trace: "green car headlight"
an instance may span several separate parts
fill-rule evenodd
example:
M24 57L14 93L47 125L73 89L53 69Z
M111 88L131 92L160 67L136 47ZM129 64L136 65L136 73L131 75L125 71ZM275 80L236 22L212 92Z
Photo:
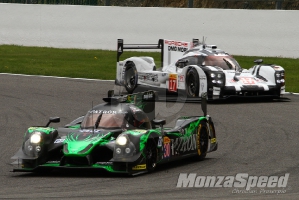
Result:
M41 133L40 132L36 132L32 134L30 138L30 143L37 144L41 142Z
M127 144L128 140L126 136L122 135L120 135L116 140L116 144L121 145L122 146Z

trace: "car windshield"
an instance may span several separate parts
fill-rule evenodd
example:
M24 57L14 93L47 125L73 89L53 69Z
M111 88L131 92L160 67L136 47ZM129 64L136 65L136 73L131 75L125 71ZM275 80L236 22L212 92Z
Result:
M86 116L85 117L81 125L81 127L86 128L94 127L97 128L123 128L125 120L125 118L124 114L120 113L114 114L116 113L110 114L111 113L107 114L91 113Z
M208 66L217 66L225 70L240 70L241 68L239 64L233 57L229 56L207 56L205 59L205 65Z

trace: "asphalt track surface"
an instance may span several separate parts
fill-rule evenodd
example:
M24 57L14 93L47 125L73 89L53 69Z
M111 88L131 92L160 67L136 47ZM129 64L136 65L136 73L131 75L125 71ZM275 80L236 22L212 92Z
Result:
M0 73L0 105L1 109L0 122L1 127L0 144L1 159L0 164L0 199L46 199L50 198L77 199L209 199L213 198L234 199L297 199L299 194L299 156L298 152L299 132L299 97L295 95L286 95L289 100L277 101L247 101L235 100L209 104L208 113L214 119L219 146L218 150L207 155L206 159L201 162L195 162L189 159L161 166L154 173L133 177L118 175L102 174L95 172L78 171L72 172L55 172L44 175L40 175L29 173L12 173L11 158L22 144L22 138L28 126L37 125L46 125L49 116L61 116L61 122L52 126L61 126L84 114L93 105L101 103L108 90L114 88L114 83L110 81L98 81L4 75ZM180 173L195 173L199 176L212 175L234 176L239 173L246 173L257 176L280 176L290 173L287 186L284 194L276 194L262 193L260 188L252 188L256 193L243 193L241 188L237 188L240 192L233 188L198 188L190 187L176 188L177 182ZM156 108L157 118L165 118L170 126L174 124L174 120L180 115L197 115L201 113L198 103L158 102ZM267 190L274 188L263 188Z

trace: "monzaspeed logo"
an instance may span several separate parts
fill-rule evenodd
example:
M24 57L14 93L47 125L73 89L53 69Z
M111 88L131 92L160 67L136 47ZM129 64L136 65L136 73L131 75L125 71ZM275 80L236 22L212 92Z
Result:
M191 174L184 173L180 173L176 187L197 187L201 188L206 187L216 187L233 188L231 187L238 188L245 188L245 190L249 190L254 187L261 188L286 188L289 176L289 173L287 173L283 176L253 176L246 173L239 173L234 176L199 176L195 173L189 173Z

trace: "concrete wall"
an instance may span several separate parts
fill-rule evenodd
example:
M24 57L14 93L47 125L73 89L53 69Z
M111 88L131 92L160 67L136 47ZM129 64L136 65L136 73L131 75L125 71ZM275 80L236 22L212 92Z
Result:
M237 55L276 56L299 58L299 11L273 10L241 10L219 9L177 8L156 8L81 6L59 5L40 5L8 4L0 3L0 44L11 44L29 46L41 46L65 48L103 49L116 50L116 42L118 38L123 38L126 43L157 43L160 38L189 41L193 38L198 38L207 37L207 44L215 44L220 48L232 54Z

